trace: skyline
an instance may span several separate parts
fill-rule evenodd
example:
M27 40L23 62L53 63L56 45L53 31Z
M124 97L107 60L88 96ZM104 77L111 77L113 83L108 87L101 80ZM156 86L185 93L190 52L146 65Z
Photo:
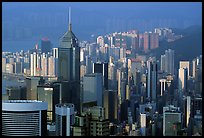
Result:
M12 42L17 49L26 48L28 50L17 50L13 48L7 43L2 43L6 46L12 48L14 52L2 52L2 134L6 136L193 136L197 135L202 136L202 54L201 50L202 48L202 26L192 26L185 29L177 29L171 28L168 24L177 23L172 20L169 20L161 26L154 27L152 21L143 28L134 28L129 21L110 20L105 27L101 26L103 19L97 12L89 11L90 16L86 20L86 13L81 15L82 18L73 13L73 7L69 8L62 14L52 9L46 13L46 9L42 10L40 5L33 4L36 11L31 14L21 7L16 7L24 12L23 16L12 15L20 22L25 21L30 21L30 24L25 23L20 26L12 20L16 26L9 27L9 22L3 24L8 27L3 31L7 33L3 37L5 42ZM112 24L116 28L111 28L111 21L116 21ZM91 27L95 30L96 34L92 34ZM87 32L81 34L76 30ZM24 46L26 41L31 43ZM46 5L51 8L52 3ZM83 39L82 34L88 37ZM107 6L108 9L115 4ZM79 9L75 12L82 13ZM126 12L120 11L125 16ZM97 14L97 18L91 19ZM148 27L153 29L148 31ZM57 7L63 12L62 8ZM27 9L33 9L28 6ZM91 25L89 27L83 24ZM153 11L150 15L154 15ZM66 14L67 18L63 18ZM96 27L100 27L99 31ZM57 44L53 44L56 40ZM40 20L40 22L33 22ZM35 33L31 30L34 29Z
M27 40L31 43L38 42L43 37L47 37L53 40L54 45L58 46L57 41L67 27L68 15L68 7L72 7L72 15L76 17L72 21L74 25L73 28L80 41L83 40L90 40L92 33L96 36L103 35L117 31L127 31L133 29L139 29L140 32L149 31L156 27L185 28L194 25L202 25L202 3L196 2L161 2L163 3L155 2L122 2L124 3L116 2L53 2L41 2L28 2L30 3L22 2L18 3L14 2L10 3L2 2L2 35L3 43L6 43L12 41L19 42L23 40ZM15 48L12 43L10 47ZM7 48L3 45L3 50ZM13 35L10 34L14 31ZM39 7L36 9L35 7ZM25 13L24 11L28 11Z

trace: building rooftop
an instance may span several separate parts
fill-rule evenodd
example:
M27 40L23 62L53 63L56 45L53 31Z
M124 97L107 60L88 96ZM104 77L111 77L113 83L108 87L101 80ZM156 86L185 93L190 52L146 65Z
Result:
M32 100L2 100L2 103L40 103L44 101Z

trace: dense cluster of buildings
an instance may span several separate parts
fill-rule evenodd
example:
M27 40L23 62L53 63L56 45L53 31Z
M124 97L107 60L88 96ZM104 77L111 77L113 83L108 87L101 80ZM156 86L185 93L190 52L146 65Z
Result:
M51 48L51 44L50 40L46 38L42 39L41 48L36 47L25 54L22 50L20 53L3 53L2 62L2 72L25 75L25 86L20 89L7 89L7 96L2 102L2 135L13 136L29 135L42 136L48 135L53 136L118 136L122 135L137 136L155 136L202 135L202 55L196 58L192 61L179 61L179 69L174 67L176 63L174 59L175 51L171 49L166 50L159 60L156 57L148 55L149 51L159 47L159 37L167 38L173 32L168 29L155 29L155 32L147 32L141 34L136 30L125 32L115 33L104 36L98 36L95 43L85 42L79 42L72 30L71 22L69 22L68 30L60 39L59 48ZM138 51L143 51L143 53L138 53Z

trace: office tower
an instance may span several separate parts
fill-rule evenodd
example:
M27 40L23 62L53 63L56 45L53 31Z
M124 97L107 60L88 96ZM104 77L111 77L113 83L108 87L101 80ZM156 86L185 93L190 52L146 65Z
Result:
M116 79L116 70L115 72L116 69L115 64L114 64L110 62L108 66L108 79L113 81L114 80Z
M84 60L85 54L84 53L84 49L81 48L80 51L80 62L83 62Z
M83 79L83 103L97 102L97 104L98 106L102 106L103 95L103 91L102 74L100 73L95 73L91 74L86 74Z
M103 106L105 109L105 119L109 119L109 121L113 123L117 121L117 109L118 103L117 105L118 100L117 95L117 91L109 90L105 90L104 94L103 95Z
M53 53L54 61L55 75L56 77L58 74L58 56L59 52L58 54L58 48L53 48Z
M150 46L149 33L147 32L145 32L143 36L143 43L144 41L143 49L145 52L149 51Z
M26 81L27 92L26 96L28 100L37 100L37 86L40 79L40 77L27 77L25 81Z
M37 56L35 51L34 53L30 54L30 76L36 76L37 74L36 70L37 66Z
M187 73L188 69L186 68L181 68L179 69L178 84L178 90L184 92L186 91L187 85L187 75L188 71Z
M122 102L121 95L121 81L122 77L121 74L121 70L117 69L118 79L118 89L117 89L118 91L117 95L118 93L119 106Z
M61 81L67 81L71 83L72 83L72 87L69 88L75 91L75 96L71 98L74 100L75 107L79 112L80 106L80 48L78 44L78 40L72 31L71 19L70 12L69 13L69 26L68 30L60 39L60 45L58 49L59 53L58 54L59 58L58 59L58 80ZM65 90L68 91L70 90Z
M141 134L142 136L146 136L146 114L140 113L140 122L141 130Z
M197 59L194 59L192 62L192 76L194 79L196 75L197 63Z
M163 71L169 74L174 75L174 50L168 49L169 50L165 50L165 54L163 55L161 55L161 71Z
M43 53L41 56L41 65L42 69L41 74L43 76L47 76L48 74L48 61L47 54Z
M122 102L126 100L126 80L125 79L121 79L120 86L121 102Z
M73 81L79 81L80 79L80 61L79 57L80 49L78 45L78 39L77 39L72 31L71 22L69 18L69 29L60 39L60 45L58 49L59 53L58 52L59 60L59 76L62 80Z
M15 69L15 73L18 73L16 74L21 73L22 73L22 63L20 62L15 62L14 65Z
M192 97L188 96L186 98L186 112L185 117L186 115L185 119L186 117L186 125L185 123L186 127L188 127L191 115L191 98Z
M160 96L162 96L164 92L165 91L167 86L166 87L167 83L166 84L167 80L165 79L161 79L159 80L160 84L160 88L161 86L160 91Z
M8 100L25 100L26 98L26 87L24 86L8 86L10 87L6 87L6 93L8 96Z
M158 33L149 33L150 37L149 35L150 39L149 37L150 41L150 49L154 49L159 47L159 37Z
M157 63L150 61L148 61L147 66L148 66L148 70L147 83L147 97L150 98L150 99L155 101L156 100L157 90Z
M41 67L42 60L41 62L42 57L41 59L41 54L38 53L37 56L37 63L36 72L36 76L40 76L41 74L42 65Z
M6 63L6 73L14 73L14 65L9 63Z
M49 84L42 84L44 83L37 85L37 100L44 101L48 103L47 116L47 121L50 123L55 122L55 105L59 103L60 103L60 90L59 85L51 84L53 83Z
M90 56L86 56L86 74L88 74L92 73L92 69L91 58Z
M75 113L74 110L74 104L68 103L61 103L63 104L59 104L55 105L55 109L56 119L55 117L56 121L55 120L56 128L56 136L72 136L73 134L73 130L72 132L71 126L75 125L74 124Z
M96 62L98 63L93 63L93 73L101 73L103 77L103 86L105 89L106 91L108 88L108 63L100 63Z
M177 131L179 130L176 130L175 124L177 124L181 123L181 111L180 113L179 108L171 106L167 106L169 107L163 107L163 136L177 136Z
M5 74L6 70L6 58L3 58L2 56L2 72L4 72Z
M189 78L190 65L188 64L190 64L189 61L180 61L179 66L179 68L187 68L187 79L189 79Z
M105 120L105 115L104 108L99 106L95 106L90 108L89 107L88 111L91 116L90 125L90 136L108 136L109 134L109 129L108 124L109 126L109 122L106 118Z
M4 100L6 101L2 101L2 135L5 136L46 136L47 134L47 112L47 103L45 102L33 100Z
M46 54L51 51L51 47L52 48L50 40L47 38L42 38L41 41L41 52Z
M51 77L55 76L55 58L53 56L49 56L51 57L48 57L48 65L47 63L48 67L48 76L53 76Z

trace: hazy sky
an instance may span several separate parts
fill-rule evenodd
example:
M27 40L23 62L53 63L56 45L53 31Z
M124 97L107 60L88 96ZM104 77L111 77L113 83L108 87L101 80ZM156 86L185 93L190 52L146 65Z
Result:
M11 2L7 3L3 2L2 5L2 23L3 33L2 31L3 40L8 41L19 41L30 40L37 41L42 37L46 36L53 39L53 41L57 41L63 34L68 28L68 7L72 7L72 22L73 30L77 37L81 40L89 39L92 34L96 36L99 35L117 31L127 31L131 29L137 29L141 32L146 31L150 31L157 27L162 27L185 28L194 25L202 25L202 2L48 2Z

